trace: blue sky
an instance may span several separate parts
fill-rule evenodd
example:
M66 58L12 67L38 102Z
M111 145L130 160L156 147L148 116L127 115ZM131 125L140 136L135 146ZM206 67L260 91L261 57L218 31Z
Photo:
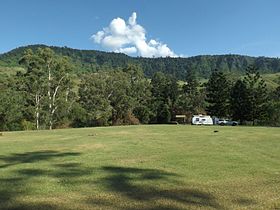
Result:
M118 17L122 18L128 25L128 18L132 16L133 11L137 13L137 24L145 30L146 45L159 47L166 46L175 55L190 56L204 54L243 54L255 56L267 56L280 57L280 0L274 0L160 0L74 0L1 0L0 11L0 21L1 25L0 38L0 54L16 47L38 43L82 49L92 49L114 51L126 48L133 49L135 41L127 43L119 48L109 45L104 46L104 42L97 43L89 37L109 26L112 20ZM155 41L155 45L150 44L151 39ZM108 32L107 36L111 36L113 32ZM138 53L143 51L135 51Z

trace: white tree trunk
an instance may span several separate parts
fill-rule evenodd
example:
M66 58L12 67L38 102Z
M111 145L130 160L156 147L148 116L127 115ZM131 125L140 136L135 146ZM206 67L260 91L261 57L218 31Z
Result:
M49 130L52 130L53 126L53 117L58 107L57 108L56 101L58 92L60 88L60 84L63 80L65 77L66 76L62 76L58 82L57 86L56 86L52 95L51 96L51 92L50 90L48 94L50 94L49 97L50 102L49 103L50 118L49 123ZM49 79L50 85L51 83Z
M40 115L39 111L40 101L40 97L38 93L36 93L35 96L35 104L36 108L35 109L36 123L36 129L39 130L39 119Z
M52 130L53 123L52 120L52 104L51 89L51 71L50 64L49 62L47 66L48 74L48 91L47 95L48 93L49 103L49 114L50 112L49 117L49 130Z

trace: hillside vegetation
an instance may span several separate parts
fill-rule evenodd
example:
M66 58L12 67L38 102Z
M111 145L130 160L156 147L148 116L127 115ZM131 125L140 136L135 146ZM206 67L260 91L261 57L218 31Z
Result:
M124 54L118 53L110 53L92 50L83 50L73 49L66 47L50 47L54 52L61 55L70 57L75 67L75 72L95 72L100 70L116 68L123 68L129 64L136 64L141 66L146 76L151 77L155 72L159 71L173 75L178 79L185 79L185 73L191 69L195 71L199 77L208 78L211 73L211 70L216 69L235 75L243 74L248 65L254 65L259 69L261 73L273 73L280 72L280 58L254 57L238 55L204 55L185 58L150 58L130 57ZM30 45L32 46L21 47L4 54L0 55L0 66L13 67L18 66L18 62L26 49L31 49L35 50L39 47L48 47L44 45Z
M266 83L269 88L275 88L279 86L280 80L280 73L277 73L273 74L263 74L263 79L264 79Z

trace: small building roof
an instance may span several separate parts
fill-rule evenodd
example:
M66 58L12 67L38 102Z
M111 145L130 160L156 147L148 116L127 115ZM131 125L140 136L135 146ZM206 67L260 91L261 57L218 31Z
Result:
M176 118L186 118L186 115L175 115Z

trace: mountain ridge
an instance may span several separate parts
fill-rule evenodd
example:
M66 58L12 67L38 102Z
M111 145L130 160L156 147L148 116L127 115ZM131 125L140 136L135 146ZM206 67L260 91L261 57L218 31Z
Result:
M136 57L132 57L122 53L107 52L96 50L89 50L77 49L66 47L51 46L40 44L35 45L29 45L16 48L6 53L0 54L0 66L11 67L19 67L18 61L23 54L25 50L30 49L34 50L40 47L42 48L47 47L51 48L57 54L70 57L71 60L77 73L81 72L96 72L104 69L121 68L125 67L128 64L134 64L142 66L145 74L149 77L151 77L155 71L161 71L165 73L174 75L177 79L184 79L186 72L191 69L195 70L197 72L197 76L204 78L208 77L213 69L218 69L233 74L243 74L248 65L256 65L262 73L275 73L280 72L280 59L262 56L257 57L245 55L232 54L216 55L199 55L188 57L179 57L175 58L167 57L152 58Z

